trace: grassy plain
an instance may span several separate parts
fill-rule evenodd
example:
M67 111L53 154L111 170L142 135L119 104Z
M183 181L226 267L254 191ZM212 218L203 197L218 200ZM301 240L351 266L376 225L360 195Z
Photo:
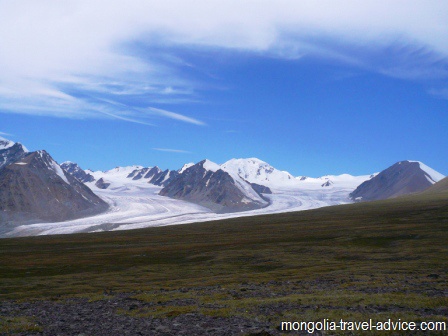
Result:
M27 300L60 300L72 296L86 297L92 300L101 300L120 292L133 292L138 300L160 303L150 309L143 309L120 313L141 317L150 316L165 317L192 312L216 316L240 315L273 323L285 320L315 320L325 318L362 320L370 318L381 320L392 318L447 321L448 295L448 192L416 195L390 200L330 207L300 212L239 218L212 222L127 231L5 239L0 239L0 299ZM178 306L168 304L178 299L194 299L191 305Z

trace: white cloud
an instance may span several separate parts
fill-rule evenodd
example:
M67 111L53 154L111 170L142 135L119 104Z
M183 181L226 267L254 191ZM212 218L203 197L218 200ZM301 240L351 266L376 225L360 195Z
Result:
M192 152L183 150L176 149L160 148L152 148L153 150L165 152L178 153L190 154Z
M284 58L299 58L307 54L330 57L359 66L369 67L388 75L403 77L424 76L441 68L419 57L406 61L409 66L401 67L399 58L393 64L371 64L368 56L336 46L349 46L353 50L368 51L377 48L381 49L397 42L425 47L433 59L442 59L445 65L448 52L448 2L433 0L420 1L404 0L341 0L300 1L290 0L197 0L193 1L173 0L147 1L143 0L117 1L86 0L70 1L43 0L38 2L29 0L0 1L0 109L9 112L84 118L105 116L104 108L116 117L135 119L135 112L111 108L84 96L98 98L105 94L116 96L147 96L155 101L181 100L194 94L197 84L177 72L175 67L190 66L172 55L164 58L152 57L153 46L175 47L182 46L211 47L246 50ZM158 115L200 125L200 121L166 111ZM147 53L138 53L131 47L136 43L146 46ZM84 95L77 95L71 91L82 91ZM409 57L413 58L413 51L407 51Z
M4 132L0 132L0 135L7 136L14 136L12 134Z

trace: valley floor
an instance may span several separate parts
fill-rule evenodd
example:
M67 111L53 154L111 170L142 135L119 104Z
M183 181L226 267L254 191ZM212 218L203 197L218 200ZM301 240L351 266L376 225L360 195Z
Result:
M192 203L157 195L162 188L145 182L129 181L118 186L103 190L95 188L93 184L89 185L95 193L109 203L110 208L107 212L91 217L55 223L37 223L17 226L4 233L0 233L0 237L7 237L58 234L67 234L79 232L95 232L117 230L124 230L167 225L192 223L237 217L297 211L318 208L331 205L350 203L348 196L353 188L323 188L312 184L297 188L288 187L273 189L273 194L266 194L265 197L269 199L270 205L262 209L235 213L217 214L206 208Z

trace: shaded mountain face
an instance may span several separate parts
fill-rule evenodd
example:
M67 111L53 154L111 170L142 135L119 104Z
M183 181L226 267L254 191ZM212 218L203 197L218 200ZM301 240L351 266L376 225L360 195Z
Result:
M179 175L180 174L176 171L169 170L167 169L154 177L148 182L158 186L165 186L171 182L169 181L171 181Z
M51 157L46 151L39 151L26 154L21 158L0 170L0 224L21 224L32 222L44 221L49 222L60 221L97 214L106 210L109 206L91 191L88 187L63 170Z
M207 160L204 160L186 169L180 174L174 178L160 191L159 195L185 200L205 206L218 213L242 211L256 209L267 206L268 202L261 197L251 186L251 185L237 176L233 176L223 170L217 165Z
M62 169L74 177L79 181L83 183L90 182L92 182L96 179L92 175L84 171L78 164L72 162L66 161L68 162L65 162L60 165Z
M430 187L444 176L423 164L415 161L401 161L388 168L369 180L366 181L360 185L350 194L350 198L355 201L368 201L386 199L408 194L422 191Z
M17 160L24 156L28 151L23 145L19 143L15 143L4 138L0 137L0 171L4 167Z

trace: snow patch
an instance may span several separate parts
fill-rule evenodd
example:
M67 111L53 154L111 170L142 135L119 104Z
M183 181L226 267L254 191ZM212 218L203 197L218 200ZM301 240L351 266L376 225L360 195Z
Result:
M184 164L182 168L179 171L178 169L179 174L181 174L187 169L192 166L194 166L194 163L186 163L188 164Z
M202 165L205 170L215 172L220 169L222 168L217 164L213 162L206 159L205 161L204 159L203 165Z
M52 167L53 171L55 171L58 176L61 177L62 180L68 184L70 184L65 175L64 172L60 166L54 161L52 163Z
M12 147L14 144L14 142L9 140L2 137L0 137L0 150L6 149Z
M170 177L171 173L171 171L169 171L165 176L162 182L161 181L162 184L167 181Z

